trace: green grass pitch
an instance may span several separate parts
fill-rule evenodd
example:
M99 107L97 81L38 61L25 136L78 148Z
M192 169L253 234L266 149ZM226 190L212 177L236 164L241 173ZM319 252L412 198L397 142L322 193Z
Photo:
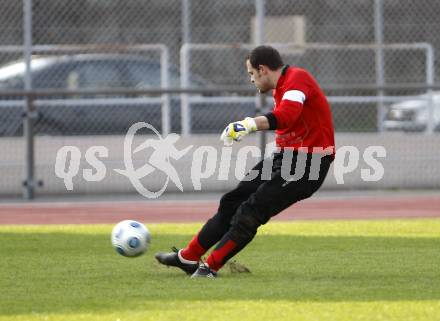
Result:
M250 269L251 274L233 274L226 268L218 279L190 279L182 272L159 265L153 257L156 251L169 249L172 245L183 246L199 228L201 224L148 224L152 237L151 249L139 258L126 258L118 255L110 245L111 225L17 226L0 226L0 321L27 320L87 321L202 320L317 320L334 321L349 320L406 320L440 320L440 220L432 219L407 220L292 222L286 223L272 222L261 228L253 242L235 258Z

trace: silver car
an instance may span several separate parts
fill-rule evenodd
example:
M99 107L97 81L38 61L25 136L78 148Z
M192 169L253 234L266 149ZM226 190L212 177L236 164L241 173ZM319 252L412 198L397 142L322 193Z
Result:
M146 121L160 131L162 117L160 97L139 97L138 101L134 97L111 95L113 96L88 95L83 97L79 96L57 97L42 97L40 103L37 107L38 113L34 128L38 135L106 135L125 134L130 126L139 121ZM31 73L34 89L100 89L123 88L160 88L160 63L140 56L121 54L76 54L78 55L34 57L32 61ZM191 108L192 133L218 133L230 122L255 113L255 102L230 104L220 103L193 103ZM22 105L21 98L2 96L0 100L0 136L19 136L23 135ZM0 92L23 90L25 67L23 60L0 66ZM179 95L170 95L170 120L172 132L181 132L181 108ZM170 87L180 87L180 74L177 66L171 65L169 71ZM212 85L197 75L192 75L190 85L194 87L206 87ZM124 98L132 98L129 104Z
M402 101L389 105L384 122L384 129L390 131L424 131L428 129L429 120L432 121L432 127L434 131L440 131L440 92L434 92L430 94L419 95L416 99L411 99ZM432 120L430 118L430 113L431 101L433 104Z

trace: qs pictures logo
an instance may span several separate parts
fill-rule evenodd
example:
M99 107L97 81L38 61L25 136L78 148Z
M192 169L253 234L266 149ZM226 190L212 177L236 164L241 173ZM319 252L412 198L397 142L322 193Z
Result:
M168 187L170 180L181 192L184 188L179 173L172 163L179 160L190 152L194 145L188 146L180 150L175 146L181 137L173 133L164 137L150 124L143 122L138 122L130 127L124 139L123 148L123 164L125 168L112 170L128 179L137 192L147 198L158 198ZM217 173L216 179L220 181L229 180L231 166L238 180L251 180L260 174L254 170L248 170L248 158L252 158L254 164L261 159L262 151L256 146L243 145L234 156L235 162L235 167L231 164L233 160L231 146L222 146L219 156L218 149L212 146L200 146L192 151L192 158L185 160L183 165L190 167L190 178L194 190L202 190L202 179L209 179ZM337 184L345 184L344 177L349 174L357 174L364 182L374 182L382 179L385 171L383 165L378 159L386 157L386 149L382 146L368 146L362 153L354 146L341 146L336 153L336 158L333 163L333 175ZM74 187L73 179L79 174L82 155L81 150L76 146L62 146L57 152L55 164L55 175L62 179L67 190L73 191ZM102 160L109 157L109 149L104 146L93 146L88 148L84 155L86 161L92 168L82 169L82 177L89 182L100 182L107 176L107 166ZM291 155L285 151L281 171L281 175L287 184L292 181L301 179L304 174L305 161L296 161L295 174L291 175ZM156 191L150 191L144 183L156 171L161 172L166 178L164 184ZM262 168L261 179L270 180L273 162L272 157L267 157ZM319 171L320 158L325 155L324 150L317 148L313 154L313 159L317 158L315 170ZM140 145L134 147L136 134L140 137L147 137ZM153 134L146 136L137 134L142 129L151 130ZM137 168L133 159L136 154L139 166L139 158L146 161ZM274 147L268 144L265 149L270 151ZM361 171L354 171L361 166Z

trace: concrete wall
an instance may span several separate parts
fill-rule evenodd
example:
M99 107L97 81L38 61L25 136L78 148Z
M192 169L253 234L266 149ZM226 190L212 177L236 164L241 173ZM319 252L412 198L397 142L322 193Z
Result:
M339 159L336 160L324 184L325 189L435 188L440 188L440 136L418 134L410 135L398 133L392 134L340 134L336 136ZM129 179L115 171L115 169L124 169L124 137L108 136L104 137L36 137L36 177L44 182L44 186L38 189L37 195L76 193L85 193L136 192ZM211 176L200 180L202 191L222 191L233 188L238 181L235 172L238 167L251 168L259 159L248 154L247 159L238 153L242 146L258 146L258 135L253 135L244 142L233 145L231 161L221 163L222 145L217 135L205 135L179 139L175 145L178 150L182 150L191 145L192 149L179 160L170 159L170 163L175 168L185 193L197 190L192 179L198 171L195 160L202 163L202 171L206 171L207 157L215 167ZM24 174L25 147L22 138L1 138L0 143L2 154L0 165L0 174L2 178L0 185L0 196L11 195L20 195L22 190L21 184ZM58 150L64 146L77 146L81 154L81 159L78 174L72 180L73 190L68 192L62 179L55 175L55 163ZM106 166L105 178L97 182L86 181L83 176L83 169L92 169L92 174L97 172L85 159L85 153L92 146L105 146L108 150L108 157L100 158ZM386 151L386 158L375 158L383 166L384 176L380 181L370 182L363 181L361 171L373 168L362 158L367 146L383 146ZM343 152L342 146L355 146L359 152L359 165L351 172L343 175L344 184L338 184L336 179L340 173L341 166L334 166L335 163L343 164L348 162L348 154ZM149 191L156 191L162 188L166 182L167 177L161 170L157 169L140 180ZM138 169L149 162L153 149L151 148L133 154L134 169ZM148 138L157 139L157 137L145 136L136 136L133 143L133 150ZM230 164L229 175L223 175L223 179L219 179L220 165ZM171 180L165 191L180 191ZM211 150L201 156L201 148L207 148ZM71 164L69 156L67 164ZM356 152L351 157L356 158Z

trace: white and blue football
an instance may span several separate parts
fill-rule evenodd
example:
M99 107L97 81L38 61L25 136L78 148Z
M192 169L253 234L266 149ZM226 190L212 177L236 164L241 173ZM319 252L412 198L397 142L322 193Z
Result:
M139 222L132 220L124 220L115 225L112 231L111 237L111 241L113 246L118 253L124 256L129 257L135 257L145 253L148 249L151 238L150 233L147 227L143 224Z

